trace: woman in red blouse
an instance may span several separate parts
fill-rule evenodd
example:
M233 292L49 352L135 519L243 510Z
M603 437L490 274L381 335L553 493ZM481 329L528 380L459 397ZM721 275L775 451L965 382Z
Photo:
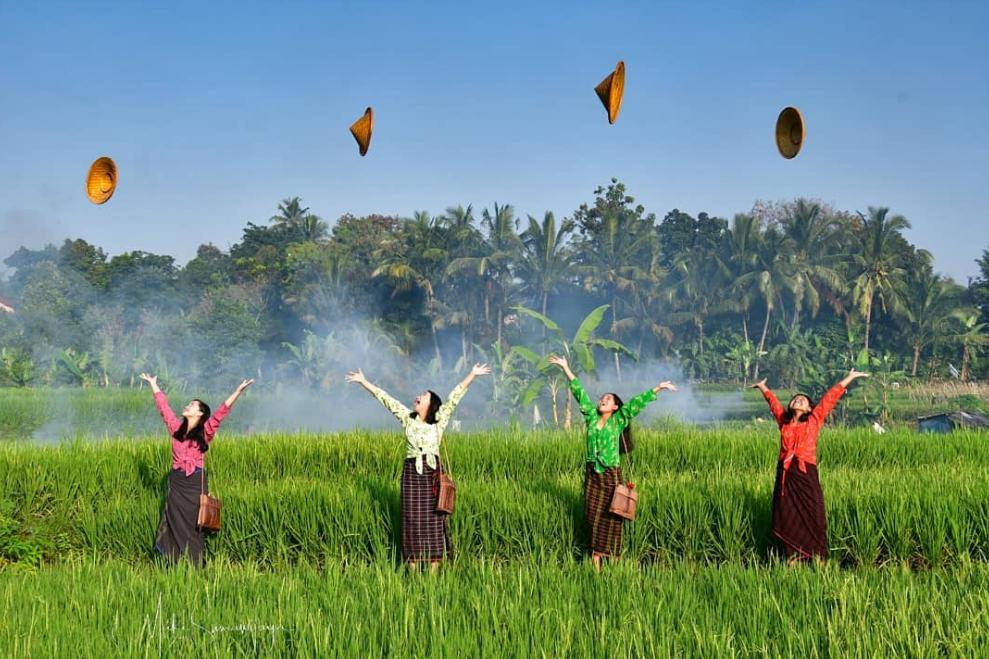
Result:
M817 468L817 447L818 437L825 420L852 381L869 375L853 369L847 376L828 391L818 404L814 405L806 394L794 394L785 410L775 395L766 385L765 379L751 386L762 392L780 429L781 442L772 505L773 534L782 542L789 564L816 556L824 560L828 555L827 526L823 496Z
M202 492L208 492L208 483L204 468L204 455L224 419L240 395L253 383L254 379L244 380L212 416L209 406L201 400L193 399L183 409L181 422L172 411L165 395L158 386L157 377L142 373L140 377L149 384L154 395L155 403L171 437L172 465L168 478L168 490L165 506L156 536L155 549L161 554L174 562L186 554L194 564L201 565L204 540L204 533L198 526L199 497Z

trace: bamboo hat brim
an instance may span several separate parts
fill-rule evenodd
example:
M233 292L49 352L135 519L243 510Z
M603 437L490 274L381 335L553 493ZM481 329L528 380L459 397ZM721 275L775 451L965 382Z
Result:
M92 203L99 205L107 202L113 196L118 180L118 170L113 160L109 157L104 156L95 160L90 167L86 179L86 195Z
M358 144L360 156L365 156L369 148L373 127L374 120L372 107L368 107L363 115L350 127L350 131Z
M616 121L621 108L622 103L625 79L625 66L623 61L619 61L616 66L615 70L603 79L595 88L596 93L607 111L608 115L609 124L614 124Z
M806 128L801 112L795 107L786 107L780 113L776 122L775 139L777 147L781 156L786 159L792 159L800 152L806 136Z

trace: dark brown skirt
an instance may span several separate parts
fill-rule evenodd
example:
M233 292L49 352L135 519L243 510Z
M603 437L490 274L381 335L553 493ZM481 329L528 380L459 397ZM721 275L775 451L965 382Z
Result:
M623 519L609 512L610 505L617 484L621 482L622 476L620 467L607 468L605 472L600 474L595 471L593 463L587 462L585 468L584 492L585 506L585 519L588 527L590 548L592 552L617 557L621 556Z
M172 469L168 477L168 490L164 509L156 536L155 549L162 555L171 561L177 561L183 556L187 556L195 565L201 565L205 535L197 526L200 496L204 483L208 492L208 480L202 470L198 470L188 477L180 469Z
M403 468L401 480L401 530L402 556L404 561L433 560L452 558L453 550L448 527L447 515L436 511L438 493L434 479L435 470L424 464L422 474L417 473L414 459L406 459Z
M782 461L778 462L772 505L773 535L782 542L787 558L796 557L802 560L808 560L815 556L827 559L828 553L827 526L823 494L816 465L806 464L806 474L800 470L798 462L794 460L787 471L784 483Z

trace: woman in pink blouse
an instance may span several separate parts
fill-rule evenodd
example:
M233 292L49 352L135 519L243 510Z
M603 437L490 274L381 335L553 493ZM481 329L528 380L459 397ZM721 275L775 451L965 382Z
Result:
M140 377L150 385L158 409L171 437L172 467L168 477L168 490L165 506L157 532L155 545L156 551L174 562L185 555L196 565L202 564L204 533L198 526L199 497L202 492L208 492L208 481L203 467L204 455L224 419L240 395L253 383L253 379L243 381L212 416L210 407L201 400L193 399L183 408L181 422L172 411L165 395L158 386L157 377L142 372Z

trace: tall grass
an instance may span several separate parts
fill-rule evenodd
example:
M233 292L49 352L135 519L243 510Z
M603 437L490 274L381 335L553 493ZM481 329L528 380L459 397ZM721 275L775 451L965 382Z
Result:
M355 566L339 564L320 571L307 564L267 572L252 565L215 561L198 573L183 566L169 571L111 561L79 561L30 575L0 573L0 652L5 656L143 657L150 656L508 656L653 657L676 656L974 656L989 643L989 566L975 565L948 573L881 570L806 569L678 566L670 569L619 564L596 576L586 563L542 563L532 558L512 563L464 560L436 575L407 573L386 562Z
M399 528L399 478L404 442L399 432L235 436L222 431L208 455L213 490L224 501L224 528L207 546L214 559L276 566L301 562L352 565L395 560ZM826 430L821 441L820 464L834 558L843 565L903 564L926 568L989 560L989 445L984 434L966 433L935 437L899 431L880 436L867 431ZM169 460L169 442L162 435L136 440L76 441L59 445L0 444L0 560L37 565L66 556L104 556L135 563L147 562L164 496ZM641 431L628 473L641 493L638 519L627 527L626 557L634 562L762 565L770 561L770 503L778 441L774 426L761 431ZM458 484L458 512L450 520L457 555L482 559L523 561L535 556L545 561L564 562L582 555L585 542L581 493L581 438L575 434L504 431L448 435L451 461Z

